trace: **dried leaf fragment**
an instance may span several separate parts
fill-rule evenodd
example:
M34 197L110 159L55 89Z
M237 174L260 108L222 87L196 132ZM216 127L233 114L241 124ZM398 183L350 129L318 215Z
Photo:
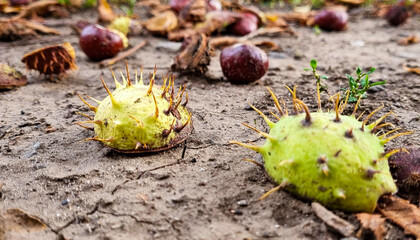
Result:
M398 42L399 45L408 45L418 43L420 40L416 35L413 35L409 36L405 38L399 39Z
M207 71L207 67L210 63L210 59L211 51L208 46L208 40L205 34L198 34L198 33L185 40L187 44L185 48L183 48L182 52L177 55L175 59L175 63L172 65L172 69L179 72L184 73L199 73L203 74Z
M179 25L177 17L173 11L165 11L150 19L145 23L145 28L149 31L153 33L164 35L176 29Z
M73 48L70 43L65 43L58 45L53 45L38 49L32 52L27 54L20 60L26 64L27 69L33 69L38 71L43 74L64 74L68 70L73 70L77 68L75 61L75 52Z
M319 218L324 221L327 225L341 234L346 237L347 237L351 236L354 232L355 231L355 227L351 224L343 219L335 215L335 214L328 210L320 204L316 202L312 202L311 206L314 211Z
M37 36L37 32L47 34L53 34L57 35L61 34L57 31L37 23L22 19L0 19L0 41L12 41L32 36Z
M13 17L13 19L29 18L35 16L44 16L51 12L51 10L55 7L60 7L61 9L61 6L58 1L59 0L45 0L41 1L36 1L30 4L22 10L19 14Z
M380 240L384 239L385 233L386 233L385 222L386 219L381 216L381 215L377 214L359 213L361 214L356 214L357 219L361 222L361 228L357 235L358 235L358 239L359 238L363 236L363 232L367 230L368 231L372 232L374 235L376 240Z
M207 13L205 17L205 21L200 23L197 23L194 28L199 32L207 35L211 35L212 33L216 31L220 31L224 30L227 26L232 24L239 20L241 18L240 14L227 11L214 11Z
M40 219L37 217L29 214L20 209L8 209L2 217L3 217L3 222L5 231L26 232L38 231L43 230L47 228L46 224Z
M118 17L113 11L111 7L107 1L105 0L99 0L98 3L98 9L99 15L98 20L101 22L111 22Z
M186 7L181 10L179 14L181 18L187 21L194 21L192 22L203 21L205 18L206 12L206 0L194 0L196 1L191 1L191 3Z
M23 86L27 84L27 80L25 76L23 76L20 72L6 64L2 63L0 63L0 89L12 89L18 87ZM1 189L1 183L0 185L0 191Z
M415 73L419 75L420 75L420 67L413 67L406 64L403 64L403 69L409 72Z
M409 201L399 198L395 196L384 196L379 204L377 208L385 217L402 227L405 231L405 232L409 234L413 234L415 237L420 238L420 209L414 205L409 203Z

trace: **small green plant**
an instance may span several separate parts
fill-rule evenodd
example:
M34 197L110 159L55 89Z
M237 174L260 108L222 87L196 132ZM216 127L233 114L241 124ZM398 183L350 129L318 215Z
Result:
M356 73L357 77L355 78L347 74L345 75L348 79L349 87L349 89L343 88L339 89L345 93L343 94L349 94L348 102L352 103L353 102L357 102L357 101L360 97L362 98L366 98L367 96L367 90L373 86L382 85L386 83L385 81L377 82L372 82L369 80L369 76L376 70L375 68L371 68L367 73L363 73L360 67L356 68Z
M319 26L320 25L316 25L313 27L313 31L315 35L319 35L323 32L322 31Z
M318 74L316 70L317 66L317 61L314 59L312 59L310 63L311 68L312 68L313 76L315 77L317 85L319 86L319 89L320 93L325 92L329 93L328 92L328 88L326 84L322 84L321 79L323 79L325 80L329 78L327 76ZM305 71L309 71L310 69L304 69Z

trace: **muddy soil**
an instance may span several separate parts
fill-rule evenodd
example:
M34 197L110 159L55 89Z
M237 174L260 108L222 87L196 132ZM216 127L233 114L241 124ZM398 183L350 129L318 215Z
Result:
M262 194L275 186L258 166L240 160L246 157L262 161L258 154L227 143L232 140L249 141L260 144L265 141L259 135L242 126L243 121L263 130L269 130L261 117L248 106L248 101L269 115L269 110L275 111L275 107L266 89L267 85L290 102L290 96L284 86L298 85L298 96L308 104L311 110L316 110L314 78L302 69L308 67L311 58L318 59L320 73L330 76L328 84L332 93L346 84L345 73L353 73L358 65L366 69L376 66L377 70L373 75L373 81L387 80L387 84L373 89L362 103L358 112L371 111L384 103L383 113L393 110L395 114L387 119L398 127L416 132L410 136L399 138L387 144L386 148L419 147L420 137L420 76L404 71L401 64L408 62L420 64L420 45L401 46L397 44L397 39L420 32L419 16L412 18L406 25L397 28L389 27L383 19L371 19L353 13L347 32L314 34L311 28L292 26L298 35L272 38L283 50L269 53L270 67L267 75L253 85L232 85L222 77L217 51L206 76L177 76L176 85L186 84L190 99L189 106L192 111L195 130L186 143L165 152L142 155L128 155L115 152L97 142L79 142L95 135L90 131L73 124L86 119L76 112L91 113L74 93L86 94L102 100L107 94L99 81L102 75L110 87L113 83L109 68L100 69L97 64L88 60L78 45L78 37L67 24L60 24L60 20L50 20L61 32L62 36L44 36L26 41L0 44L1 60L28 74L29 84L16 90L0 92L0 180L1 188L0 211L12 208L19 208L42 219L48 226L47 230L32 235L32 239L306 239L338 239L342 236L329 229L314 213L309 202L302 201L283 191L276 192L263 201L256 201ZM20 60L26 52L51 44L58 44L68 40L76 50L78 70L57 82L51 82L34 72L27 72ZM145 39L150 43L127 60L131 69L143 67L146 72L151 72L157 63L159 76L169 71L177 50L164 39L145 35L129 39L133 45ZM405 239L403 230L387 221L387 239ZM68 22L85 19L94 21L96 12L75 13ZM335 211L338 215L358 226L355 215ZM325 96L323 100L326 107L332 107ZM124 69L122 62L113 67ZM352 112L351 104L345 112ZM26 238L19 234L15 239ZM156 83L163 83L160 76Z

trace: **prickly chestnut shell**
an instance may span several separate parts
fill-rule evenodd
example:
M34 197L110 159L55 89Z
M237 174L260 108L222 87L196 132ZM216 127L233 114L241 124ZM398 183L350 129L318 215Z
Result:
M269 65L268 58L265 52L259 48L255 46L247 44L235 44L235 45L225 48L222 52L220 56L220 61L222 69L224 75L231 83L238 84L246 84L258 80L266 74Z
M81 32L79 39L79 44L83 51L90 59L94 61L98 61L109 58L113 57L119 53L124 47L123 40L119 35L99 25L91 25L84 28Z
M405 152L401 152L397 153L389 158L389 163L393 177L397 180L397 184L398 184L400 188L409 187L405 185L416 185L420 191L420 148L417 149L408 149L409 153Z
M314 20L314 24L317 25L322 29L326 31L339 31L344 30L348 21L348 15L345 11L341 10L323 10L315 16Z
M254 14L246 12L242 13L241 14L241 18L236 22L235 23L228 27L227 31L236 35L238 35L243 36L255 31L258 29L258 25L259 21L258 17Z
M397 26L402 24L406 22L409 16L408 10L405 6L397 5L395 6L391 6L388 11L385 17L387 19L388 23L392 25L393 26Z

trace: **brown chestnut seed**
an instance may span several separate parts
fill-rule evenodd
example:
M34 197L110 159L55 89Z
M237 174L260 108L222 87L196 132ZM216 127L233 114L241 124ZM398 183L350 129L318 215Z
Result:
M393 26L398 26L406 22L409 16L408 10L405 6L397 5L396 6L392 6L389 8L387 13L385 17L387 19L388 23L392 25Z
M238 35L243 36L255 31L258 29L258 25L259 21L257 16L251 13L245 12L247 13L241 13L241 18L230 26L228 27L227 31L236 35Z
M269 65L268 58L265 52L259 48L255 46L247 44L235 44L235 45L225 48L222 52L220 56L220 61L222 69L224 75L231 83L238 84L246 84L258 80L266 74Z
M82 29L79 39L79 44L83 51L90 59L94 61L98 61L109 58L113 57L119 53L124 47L123 39L118 34L103 27L99 25L90 25Z
M348 13L342 10L323 10L315 16L314 23L316 25L317 25L322 29L326 31L339 31L344 30L348 21Z
M174 11L179 12L184 8L188 6L192 1L193 0L170 0L169 5L170 3L170 6Z

